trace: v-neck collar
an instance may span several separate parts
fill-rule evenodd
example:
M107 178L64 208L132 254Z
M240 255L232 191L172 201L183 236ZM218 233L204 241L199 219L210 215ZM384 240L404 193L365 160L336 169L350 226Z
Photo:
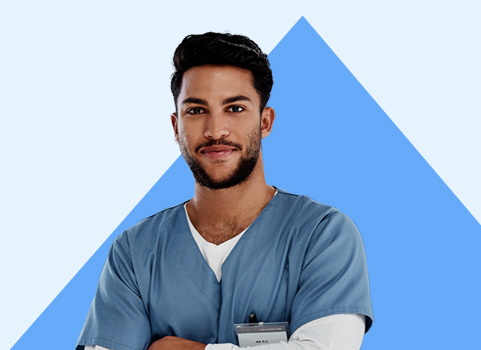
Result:
M208 265L201 252L190 231L185 211L183 206L185 202L177 207L177 228L176 236L174 240L178 256L187 271L189 275L203 295L214 305L217 310L221 310L222 296L231 291L239 277L243 273L242 265L246 264L250 261L258 257L264 246L269 243L270 238L268 234L267 226L269 220L262 220L276 207L276 203L281 200L281 194L285 193L283 190L276 188L277 193L268 203L239 240L223 264L222 269L222 278L219 284L217 280L215 274ZM252 245L252 239L249 237L255 233L255 245ZM253 247L256 249L249 249Z

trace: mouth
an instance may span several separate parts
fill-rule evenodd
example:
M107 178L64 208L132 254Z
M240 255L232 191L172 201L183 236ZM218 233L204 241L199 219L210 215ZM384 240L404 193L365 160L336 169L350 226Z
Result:
M201 154L205 154L208 158L213 159L222 159L226 158L236 150L235 148L223 145L215 145L217 146L212 146L201 148L200 151Z

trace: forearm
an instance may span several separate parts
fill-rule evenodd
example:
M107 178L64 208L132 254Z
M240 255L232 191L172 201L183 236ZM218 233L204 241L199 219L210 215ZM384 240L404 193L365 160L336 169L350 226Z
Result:
M290 338L288 342L284 342L260 345L253 347L245 347L241 348L232 344L209 344L204 350L236 350L241 349L264 350L358 350L362 342L365 327L364 316L355 314L341 314L321 318L308 323L299 328Z

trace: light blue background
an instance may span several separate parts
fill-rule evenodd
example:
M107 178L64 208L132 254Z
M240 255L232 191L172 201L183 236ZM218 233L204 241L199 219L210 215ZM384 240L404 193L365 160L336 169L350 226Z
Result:
M282 4L257 4L255 12L248 2L242 9L225 6L219 8L182 3L182 9L148 3L131 5L105 2L85 2L79 5L48 1L40 3L30 2L4 3L0 5L0 40L4 53L1 57L0 99L2 166L6 170L1 173L2 234L1 275L10 287L1 291L3 317L0 325L5 331L0 347L9 348L27 328L155 182L179 153L171 137L168 116L173 108L168 90L169 64L174 47L186 33L210 30L227 30L251 35L268 53L303 14L403 132L476 216L480 214L479 157L479 123L480 107L475 97L480 95L479 47L474 44L479 32L476 2L460 2L455 5L407 2L393 7L380 2L342 2L337 5L304 1ZM428 257L434 253L426 249L419 252ZM393 244L397 241L390 236L386 242Z
M367 252L375 317L374 326L365 338L363 349L405 349L407 343L411 349L435 348L439 349L468 348L476 342L477 316L481 310L481 285L478 275L481 258L478 251L481 241L481 227L420 155L306 21L302 18L270 55L277 82L270 103L277 108L275 131L266 141L264 147L266 172L270 183L297 193L307 194L328 204L335 205L352 217L363 235ZM117 233L144 217L192 196L192 179L183 161L180 157L108 240L16 345L15 350L26 349L55 340L52 348L72 348L87 312L108 247ZM393 342L401 336L403 342Z

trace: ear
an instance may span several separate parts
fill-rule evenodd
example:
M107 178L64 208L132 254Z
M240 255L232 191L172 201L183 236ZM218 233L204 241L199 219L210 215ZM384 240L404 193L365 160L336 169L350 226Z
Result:
M174 130L175 138L176 142L179 143L178 123L178 118L176 114L177 113L172 113L171 116L171 122Z
M266 137L270 134L275 117L275 113L274 109L270 107L265 107L261 115L261 126L262 138Z

